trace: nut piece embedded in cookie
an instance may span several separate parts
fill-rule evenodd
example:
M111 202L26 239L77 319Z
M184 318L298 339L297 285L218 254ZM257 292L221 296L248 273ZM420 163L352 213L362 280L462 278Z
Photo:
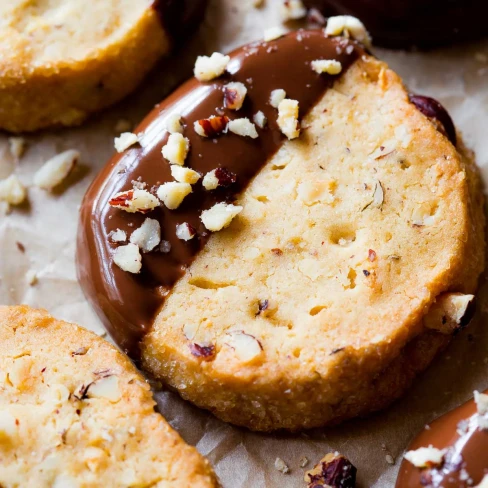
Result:
M185 197L192 192L192 188L190 184L186 183L174 182L165 183L158 188L157 193L158 198L162 201L167 208L171 210L177 209L180 205Z
M125 231L120 229L116 229L116 230L110 232L108 236L111 241L115 243L122 242L126 242L127 238L127 235Z
M164 158L168 160L171 164L175 164L180 166L184 165L190 146L189 139L185 137L178 132L170 134L166 144L162 149L162 154Z
M196 61L194 71L195 77L200 81L209 81L220 76L225 72L227 65L230 61L230 57L217 52L214 52L210 57L206 56L199 56Z
M155 247L159 245L161 238L161 228L159 223L156 219L146 218L141 226L133 232L130 238L130 242L137 245L144 253L152 251Z
M138 142L138 137L136 134L129 132L125 132L119 135L121 136L115 138L114 142L114 146L117 152L121 153L130 147Z
M23 203L26 198L27 194L26 190L24 186L20 181L16 175L10 175L9 177L0 181L0 201L4 201L12 205L19 205Z
M255 124L256 125L260 128L262 129L266 126L267 122L267 118L266 117L262 111L258 111L253 117L253 120Z
M62 182L71 172L77 163L80 157L80 153L75 150L68 150L55 156L46 162L34 175L34 185L45 190L51 190Z
M425 328L433 329L445 334L451 334L467 325L470 321L474 314L475 308L475 296L470 294L454 293L444 293L437 297L435 302L424 317L423 321Z
M224 228L230 225L235 216L236 216L243 210L243 206L236 206L232 204L218 203L209 209L202 212L200 218L205 227L209 230L213 232L219 231Z
M356 469L352 463L345 457L337 452L327 454L314 468L305 474L304 479L308 484L308 488L354 488L356 483Z
M405 453L404 458L415 466L419 468L431 468L440 466L444 461L444 457L445 451L431 446L428 447L422 447L415 450L412 450Z
M285 99L278 104L278 117L277 122L282 133L287 136L288 139L296 139L300 134L300 127L298 119L299 111L299 104L297 100Z
M235 110L239 110L242 106L244 102L245 98L247 94L247 88L243 83L239 82L231 82L224 86L224 107L230 109Z
M245 137L258 138L258 134L255 125L247 118L238 118L240 119L231 120L228 125L229 131L237 135Z
M324 73L328 74L333 75L339 74L342 70L342 65L339 61L333 60L315 60L311 62L311 66L314 71L320 74Z
M112 206L126 211L130 213L140 212L141 213L147 213L160 205L160 203L156 197L146 190L140 189L132 189L124 192L120 192L113 196L109 203Z
M116 375L111 375L102 378L92 383L88 389L86 393L88 398L95 398L106 399L113 403L117 402L121 399L122 395L119 385L119 379Z
M191 240L196 235L196 231L191 225L186 222L176 226L176 234L177 238L182 240L187 241Z
M201 177L200 173L197 172L189 168L182 167L177 165L171 165L171 175L177 182L193 184L197 183Z
M327 24L324 30L325 34L329 36L335 36L344 35L349 36L362 43L367 47L371 47L371 38L363 23L355 17L347 15L340 16L328 17Z
M199 120L194 123L194 129L196 133L202 137L207 137L212 138L227 132L229 118L225 116L212 116L207 119L203 119Z
M233 331L228 334L228 338L226 338L226 344L233 349L236 355L241 362L246 363L252 361L262 354L263 350L260 341L253 336L242 331Z
M115 251L113 256L113 260L116 265L124 271L132 273L137 274L141 271L142 265L142 257L140 253L139 248L137 245L131 243L126 245L118 247Z

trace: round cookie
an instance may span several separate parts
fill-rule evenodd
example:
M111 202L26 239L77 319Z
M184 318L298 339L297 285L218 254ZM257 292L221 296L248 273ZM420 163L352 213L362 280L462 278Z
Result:
M155 404L148 384L127 358L107 342L94 334L75 325L54 319L44 311L18 305L18 307L0 307L0 469L0 485L6 488L21 486L26 488L61 487L138 486L171 487L191 486L204 488L217 487L218 483L208 462L192 447L188 446L154 409Z
M116 102L132 91L159 59L201 18L207 0L175 2L171 0L137 0L84 2L80 0L58 0L47 2L20 2L16 0L4 0L0 6L0 48L3 54L0 60L0 128L14 132L32 131L51 126L68 126L80 124L87 116Z
M231 53L225 74L220 56L197 61L196 74L203 79L213 70L211 81L191 80L156 108L138 128L138 142L112 159L90 188L82 206L78 242L78 271L86 294L116 341L150 372L178 391L180 395L225 420L254 430L297 429L326 425L382 408L401 395L413 380L467 321L478 279L484 265L483 198L474 158L452 130L450 118L437 101L408 94L398 76L351 38L327 37L320 31L299 31L280 38L250 45ZM181 204L175 208L167 190L181 180L180 164L199 173ZM219 233L215 223L227 211L235 219ZM241 109L231 108L244 92L241 84L247 89ZM172 141L181 141L180 152L173 150Z

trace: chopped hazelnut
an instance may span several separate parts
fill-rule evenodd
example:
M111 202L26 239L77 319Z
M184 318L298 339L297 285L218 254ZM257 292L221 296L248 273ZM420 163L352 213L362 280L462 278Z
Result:
M6 202L11 205L20 205L26 200L27 193L25 188L16 175L10 175L9 177L0 181L0 200Z
M229 109L235 110L239 110L242 106L244 102L245 98L247 94L247 88L243 83L239 82L232 82L227 84L223 86L224 92L224 106Z
M140 212L141 213L147 213L160 205L158 199L147 190L134 189L118 193L108 202L112 206L124 210L130 213Z
M285 462L284 460L278 457L277 457L275 461L274 465L276 469L284 474L288 474L290 472L290 468L289 467Z
M235 216L241 212L243 208L242 206L236 206L232 204L218 203L209 209L202 212L200 218L206 228L213 232L219 231L224 228L230 225Z
M282 17L284 21L293 20L304 18L307 14L307 10L302 1L300 0L285 0L282 5L281 12Z
M206 190L214 190L220 186L227 187L236 182L237 178L235 174L229 171L225 168L220 167L213 170L207 173L204 178L202 182L203 186Z
M115 138L114 142L114 146L117 152L121 153L130 147L138 142L138 136L131 132L124 132L120 134L120 136Z
M193 239L196 234L196 230L189 224L185 222L176 226L176 234L177 238L186 241Z
M428 468L437 467L443 464L445 451L430 446L428 447L422 447L416 450L412 450L405 453L404 458L411 463L416 467L423 468Z
M166 128L168 132L172 134L175 133L183 133L183 127L181 123L182 116L179 114L174 113L169 115L166 121Z
M113 403L117 402L121 399L122 395L119 385L119 380L117 376L111 375L112 376L107 376L96 381L91 384L87 392L87 396L90 398L101 398L106 399Z
M229 131L237 135L245 137L250 137L254 139L258 137L258 133L257 133L255 125L247 118L242 118L229 121L228 127Z
M120 268L125 271L136 274L139 273L142 267L142 257L140 253L139 248L137 245L131 243L126 245L118 247L115 251L113 257L114 263Z
M264 32L264 40L265 42L269 42L277 39L283 36L287 33L287 30L281 26L276 26L268 28Z
M46 162L34 175L34 185L45 190L51 190L62 182L71 172L80 158L80 153L75 150L68 150L55 156Z
M285 99L279 103L278 110L278 117L277 122L282 133L290 140L297 138L300 134L300 127L298 119L299 111L299 104L297 100Z
M253 120L255 124L256 125L260 128L262 129L266 126L267 122L267 118L266 117L262 111L258 111L253 117Z
M475 307L475 295L458 293L451 293L447 292L442 294L437 297L435 302L431 307L423 319L424 326L429 329L436 330L445 334L451 334L466 326L474 315Z
M362 43L367 47L371 47L371 38L363 23L355 17L346 15L338 16L329 17L324 31L327 36L335 36L342 35L349 36Z
M203 359L205 361L210 361L214 358L216 353L214 345L210 345L206 346L195 343L191 343L190 348L191 354L196 357Z
M272 107L277 108L278 108L279 104L286 98L286 94L285 90L281 89L276 89L271 92L269 102Z
M355 488L357 470L349 460L337 452L327 454L314 468L305 474L304 479L308 484L309 488L329 487L330 488Z
M199 120L194 123L194 129L196 133L202 137L207 137L212 138L227 132L229 120L228 116L212 116L207 119L203 119Z
M27 145L26 140L22 137L11 137L8 139L9 145L9 149L12 156L17 160L21 158L25 151Z
M230 57L217 52L214 52L210 57L206 56L199 56L196 61L194 71L195 77L200 81L209 81L222 75L225 71L230 59Z
M381 209L384 202L384 192L382 184L379 180L375 182L373 193L373 197L372 200L361 210L365 210L368 208L377 208Z
M323 73L334 75L339 74L342 70L342 65L339 61L333 60L315 60L311 62L311 66L314 71L320 74Z
M226 344L233 349L237 357L241 362L246 363L252 361L262 354L263 349L260 341L253 336L242 331L233 331L228 334L228 339L226 340Z
M120 229L116 229L115 231L111 231L108 235L108 236L111 241L116 243L121 242L126 242L127 238L127 236L126 232Z
M141 250L141 251L146 253L151 251L156 248L159 244L161 239L161 228L159 223L156 219L146 218L141 226L133 232L130 238L130 242L137 245Z
M308 458L304 456L299 460L299 464L301 468L302 468L306 467L309 462Z
M183 166L186 158L189 151L190 145L189 139L184 137L181 133L177 133L170 134L166 144L162 149L162 156L166 159L172 164Z
M201 177L200 173L188 168L183 167L176 165L171 165L171 173L173 177L177 182L184 183L195 184Z
M162 201L167 208L171 210L177 209L188 194L192 193L192 189L191 185L187 183L173 182L165 183L158 188L157 193L158 198Z

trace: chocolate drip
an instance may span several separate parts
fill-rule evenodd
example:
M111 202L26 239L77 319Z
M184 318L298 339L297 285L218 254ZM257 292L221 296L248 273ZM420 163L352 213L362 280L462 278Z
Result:
M208 235L199 218L202 211L221 201L232 202L285 140L277 125L277 110L268 104L271 91L280 88L286 91L288 98L298 100L301 118L312 108L339 75L318 74L311 69L311 61L318 59L335 59L342 63L342 74L365 51L353 41L341 38L328 38L320 31L298 31L275 41L254 43L233 52L225 75L209 83L201 83L194 79L187 82L152 111L135 131L139 134L140 144L112 158L90 187L82 203L77 252L79 278L86 295L103 320L109 332L122 349L136 359L139 341L148 330L166 295L191 263L195 255L207 241ZM184 135L190 139L191 148L185 165L203 174L222 166L237 176L236 182L212 192L204 190L200 180L177 210L169 210L162 206L147 214L132 214L110 207L108 202L115 193L131 189L135 179L147 183L148 190L172 180L169 163L162 158L161 149L169 137L165 129L168 116L175 113L182 115L185 126ZM152 252L143 255L141 273L136 275L123 271L113 264L112 253L117 246L109 241L110 232L120 228L130 234L148 217L159 220L162 230L161 238L171 244L170 253ZM251 120L257 111L263 111L269 122L264 129L257 128L259 135L257 139L239 136L229 132L214 139L200 137L193 129L194 121L225 113L231 119L247 117ZM223 86L230 81L240 81L248 87L248 93L243 107L237 112L223 108ZM194 240L186 242L178 239L175 234L176 225L186 221L198 231Z
M432 446L441 449L447 449L443 465L437 468L427 469L419 469L406 460L402 462L395 488L415 488L419 487L444 488L466 488L478 485L488 471L488 432L479 428L476 421L476 403L472 400L440 417L423 430L407 449L413 450L423 447Z

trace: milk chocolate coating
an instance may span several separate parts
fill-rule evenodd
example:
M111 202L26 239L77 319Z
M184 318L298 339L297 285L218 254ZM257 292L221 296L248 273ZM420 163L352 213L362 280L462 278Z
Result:
M307 6L317 8L326 16L339 15L352 15L361 19L373 37L374 44L397 48L414 46L428 48L448 44L452 42L478 38L488 34L485 20L488 13L488 3L484 0L329 0L303 0Z
M112 337L125 352L137 359L140 340L149 329L166 296L210 236L199 219L200 213L217 202L232 202L285 140L277 125L277 110L268 104L271 91L278 88L286 90L288 98L299 100L301 118L312 108L339 75L318 74L311 69L311 61L318 59L335 59L342 63L342 74L365 50L353 41L341 38L326 38L322 31L297 31L275 41L254 43L233 52L225 75L211 82L201 83L194 78L187 82L152 111L135 131L139 136L140 144L114 156L91 185L82 204L77 247L78 275L86 296L98 313ZM133 214L111 207L108 203L113 194L133 188L132 181L139 179L154 191L162 183L172 181L169 163L162 158L161 149L169 137L165 129L168 116L175 113L182 115L185 126L184 135L190 139L191 148L185 165L203 174L223 166L237 175L237 181L228 187L211 192L204 190L200 180L177 210L169 210L162 206L147 214ZM110 232L121 228L129 236L147 217L158 219L162 229L162 239L171 242L171 251L167 253L155 251L143 255L141 274L133 274L123 271L113 263L112 255L116 245L109 241ZM259 136L256 140L228 132L215 139L202 138L192 129L195 121L223 113L232 119L252 116L262 110L269 121L264 129L257 128ZM248 92L244 105L238 112L223 108L223 85L231 81L239 81L247 86ZM187 222L197 230L197 236L187 243L175 237L176 224Z
M476 404L472 399L460 407L440 417L423 430L410 445L408 450L413 450L431 445L436 448L443 449L447 448L444 464L440 467L435 469L420 469L404 459L401 465L395 488L419 488L423 487L440 488L465 488L478 485L488 471L488 431L478 429L476 421ZM466 474L473 481L469 485ZM461 435L458 430L462 431Z

